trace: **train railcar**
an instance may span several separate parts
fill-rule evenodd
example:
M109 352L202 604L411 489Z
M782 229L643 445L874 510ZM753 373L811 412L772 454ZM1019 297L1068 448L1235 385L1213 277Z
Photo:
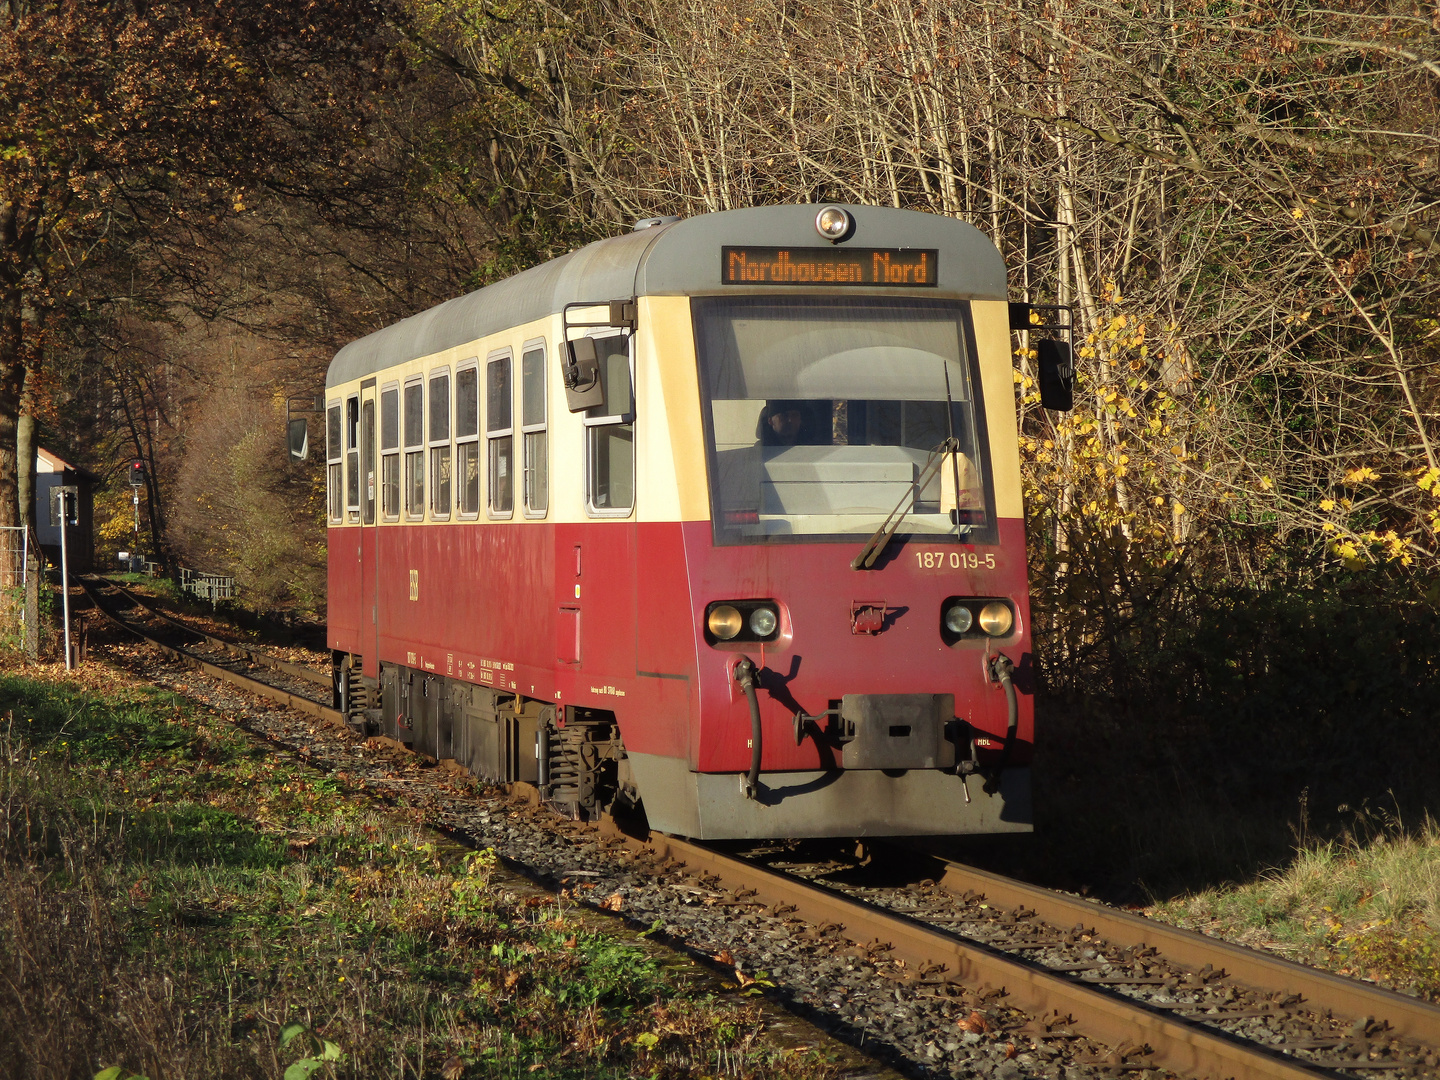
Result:
M354 725L499 782L531 782L555 805L577 816L640 805L652 828L697 839L989 833L1030 830L1031 649L1006 271L998 251L979 230L953 219L883 207L788 205L651 221L376 332L339 350L326 381L329 627L338 702Z

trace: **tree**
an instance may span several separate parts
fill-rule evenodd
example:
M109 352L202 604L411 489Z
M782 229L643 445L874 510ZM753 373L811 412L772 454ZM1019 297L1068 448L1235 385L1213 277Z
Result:
M355 136L349 101L332 95L342 73L373 74L385 53L386 8L371 2L236 6L186 2L85 4L74 0L0 4L0 526L20 521L16 487L16 427L27 377L41 366L66 313L83 310L87 315L184 304L216 313L226 302L207 270L208 239L245 210L246 194L291 167L298 156ZM321 61L329 66L328 97L306 98L304 79ZM307 123L300 135L292 121L302 105Z

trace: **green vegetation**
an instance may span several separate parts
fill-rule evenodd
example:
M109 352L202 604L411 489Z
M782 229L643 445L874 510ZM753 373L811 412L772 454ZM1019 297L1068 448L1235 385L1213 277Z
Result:
M753 1005L715 997L700 981L666 967L646 944L598 932L574 906L542 894L518 896L495 881L493 856L440 845L418 828L372 808L341 775L325 776L290 763L171 695L115 684L90 668L72 682L0 675L0 1069L17 1080L40 1076L257 1077L333 1077L700 1076L724 1060L759 1076L817 1076L831 1071L817 1054L766 1049Z
M1083 648L1046 632L1038 642L1047 694L1038 704L1036 869L1058 883L1127 901L1189 894L1252 877L1292 860L1298 832L1308 842L1340 839L1353 823L1352 808L1386 804L1404 821L1419 822L1440 806L1440 747L1432 737L1440 622L1433 600L1404 578L1328 582L1324 588L1261 590L1205 586L1203 575L1122 573L1083 552L1059 597L1037 584L1037 623L1050 605L1068 606L1067 623L1081 606L1095 631Z
M1153 912L1158 918L1266 946L1296 958L1376 981L1440 1002L1440 827L1428 817L1418 829L1406 830L1393 818L1367 838L1353 833L1341 841L1302 847L1289 865L1238 888L1213 890L1158 905Z

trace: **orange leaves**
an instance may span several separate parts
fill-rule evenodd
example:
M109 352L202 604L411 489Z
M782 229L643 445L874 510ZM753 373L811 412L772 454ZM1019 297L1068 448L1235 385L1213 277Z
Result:
M966 1017L962 1018L956 1022L960 1030L977 1034L982 1034L991 1030L992 1026L980 1012L973 1011Z

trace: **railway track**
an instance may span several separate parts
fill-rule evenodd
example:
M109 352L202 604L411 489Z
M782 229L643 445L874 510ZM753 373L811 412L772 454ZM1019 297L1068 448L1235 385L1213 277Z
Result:
M900 884L829 851L811 858L813 846L769 843L738 852L658 834L631 835L607 818L598 829L556 819L551 835L574 844L538 871L559 887L628 890L626 913L644 921L655 915L674 924L673 899L724 913L732 932L815 958L845 984L855 1015L838 1010L853 1029L876 1000L912 1001L953 1026L928 1041L959 1038L954 1056L997 1039L1028 1075L1086 1076L1145 1070L1240 1080L1359 1076L1440 1078L1440 1010L1424 1002L1102 906L911 851L879 857L875 862L905 869ZM336 710L157 637L96 600L98 608L172 657L230 683L308 714L344 724ZM440 824L482 843L502 815L460 808L440 813ZM514 796L538 805L538 792L517 784ZM756 949L749 970L777 954ZM873 980L883 992L855 990L861 980ZM219 642L254 664L253 651ZM750 956L738 946L727 962Z
M140 637L173 658L211 676L324 721L344 724L344 716L330 705L331 675L275 658L261 650L241 645L204 633L150 606L124 587L100 578L80 578L79 585L96 610L128 632ZM235 660L249 666L263 667L273 675L268 682L234 666ZM187 635L202 645L203 649L177 643L175 635ZM146 622L159 624L160 630L142 625Z

